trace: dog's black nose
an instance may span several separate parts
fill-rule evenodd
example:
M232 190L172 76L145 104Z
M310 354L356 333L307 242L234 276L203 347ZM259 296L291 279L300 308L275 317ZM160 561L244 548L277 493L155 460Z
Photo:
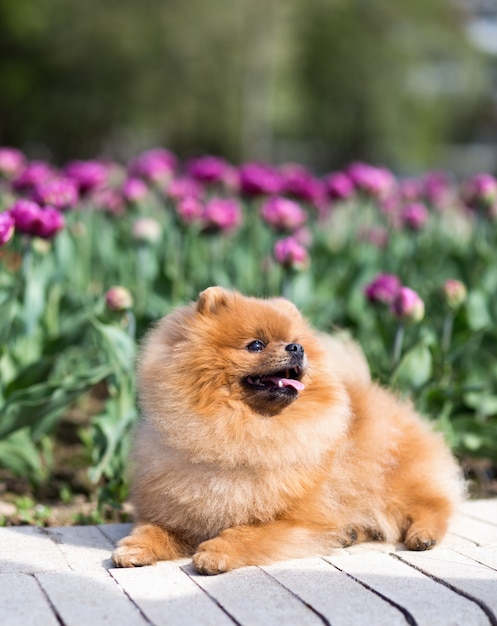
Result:
M286 351L291 352L296 356L302 357L304 354L304 348L301 344L297 343L289 343L285 348Z

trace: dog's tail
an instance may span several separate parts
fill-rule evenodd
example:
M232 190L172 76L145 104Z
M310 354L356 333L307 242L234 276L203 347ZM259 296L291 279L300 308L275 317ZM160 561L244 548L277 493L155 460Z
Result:
M333 335L329 335L324 333L319 333L318 340L329 356L328 360L328 364L333 375L346 385L360 386L367 385L371 382L371 376L369 366L362 350L356 342L345 332L339 332Z

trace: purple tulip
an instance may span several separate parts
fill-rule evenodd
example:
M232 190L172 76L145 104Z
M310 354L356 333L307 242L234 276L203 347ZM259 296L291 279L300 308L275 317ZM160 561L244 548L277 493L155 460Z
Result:
M32 161L26 165L26 167L20 171L19 175L14 179L13 186L16 191L27 193L33 192L37 187L56 176L56 173L53 168L44 162L40 161Z
M0 148L0 176L10 179L15 178L24 168L26 164L26 160L24 154L19 150L12 148L2 147L4 148Z
M0 213L0 246L4 245L10 240L14 233L15 227L15 222L12 216L9 211Z
M497 201L497 179L493 176L487 173L479 173L463 183L461 193L464 201L471 210L485 212L493 209Z
M14 203L14 204L10 209L10 213L15 223L15 228L20 232L27 234L34 234L36 219L37 221L39 215L42 210L38 204L32 201L21 199Z
M83 161L77 160L69 163L65 166L64 170L67 177L73 180L78 187L80 193L85 194L94 191L103 187L108 183L110 170L108 165L98 161Z
M276 196L267 200L263 205L261 209L261 214L264 220L275 229L281 231L294 231L304 224L307 218L305 211L296 202L280 196Z
M401 211L400 217L402 224L411 230L416 231L421 230L426 225L429 216L428 211L425 205L419 202L413 202L403 207Z
M324 178L324 185L326 193L331 200L345 200L349 198L354 194L355 188L353 182L347 174L343 172L333 172Z
M47 239L51 238L64 227L65 222L61 213L52 207L41 208L37 203L27 200L19 200L10 208L10 213L14 220L16 229L20 232L31 235Z
M223 159L215 156L206 155L198 158L191 159L187 165L187 173L194 179L209 184L223 184L228 182L233 178L234 168L227 162Z
M241 166L239 170L240 186L241 192L247 196L272 195L279 193L282 187L282 179L278 172L270 166L262 163L249 162Z
M77 185L72 180L64 178L54 178L42 182L36 186L33 192L33 197L36 202L43 206L49 205L60 210L65 210L75 206L79 197Z
M280 168L281 181L282 187L281 192L299 200L317 205L318 206L322 203L324 195L324 187L321 181L314 177L312 173L306 168L297 164L286 164Z
M128 178L124 183L122 189L122 194L124 198L127 202L136 203L146 198L149 193L149 189L146 183L142 179L136 178Z
M394 316L401 320L411 322L419 322L424 316L425 307L423 301L415 291L408 287L400 287L390 305L390 310Z
M439 209L443 209L451 202L453 195L453 191L451 187L450 177L446 172L434 171L425 175L422 180L423 194L424 197L429 204Z
M287 268L301 270L306 268L309 264L309 256L307 250L293 237L287 237L287 238L277 241L274 247L274 257L278 263Z
M142 153L129 164L129 171L131 176L139 177L155 184L164 183L171 179L177 166L177 158L173 153L163 148L155 148Z
M373 303L391 304L401 287L401 283L398 277L391 274L383 273L376 276L374 280L365 287L364 292L368 300Z
M240 206L236 200L228 198L212 198L205 206L202 218L207 231L222 231L226 232L234 230L240 225L242 217Z
M63 215L59 211L52 207L45 207L40 212L35 229L34 235L46 239L52 239L58 232L64 228L65 222Z
M190 197L200 199L203 195L203 190L201 185L194 179L187 177L182 177L171 180L167 186L165 191L166 195L174 200L179 200Z
M393 174L385 168L375 167L365 163L359 162L354 162L348 168L346 172L358 190L374 198L383 198L391 192L396 183Z
M176 212L182 223L189 225L200 222L204 213L204 205L198 198L191 196L187 196L179 201L176 206Z

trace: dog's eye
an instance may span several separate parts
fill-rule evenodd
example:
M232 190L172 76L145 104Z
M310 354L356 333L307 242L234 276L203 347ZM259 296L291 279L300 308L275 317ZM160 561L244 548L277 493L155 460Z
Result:
M259 352L263 351L266 346L265 345L261 340L255 340L251 342L246 346L246 347L248 351L253 352Z

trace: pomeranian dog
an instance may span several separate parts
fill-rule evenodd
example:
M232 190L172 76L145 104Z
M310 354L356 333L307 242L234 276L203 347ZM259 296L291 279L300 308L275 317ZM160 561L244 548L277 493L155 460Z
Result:
M139 392L143 416L135 435L132 457L132 495L137 521L131 534L119 543L112 557L117 567L141 566L190 555L199 573L215 574L248 565L266 564L283 559L325 554L358 541L379 540L404 543L411 550L428 550L442 539L462 492L458 466L441 438L416 413L411 405L371 381L368 365L357 344L313 331L292 303L282 298L256 299L214 286L202 292L197 302L173 311L156 325L145 340L138 368Z

